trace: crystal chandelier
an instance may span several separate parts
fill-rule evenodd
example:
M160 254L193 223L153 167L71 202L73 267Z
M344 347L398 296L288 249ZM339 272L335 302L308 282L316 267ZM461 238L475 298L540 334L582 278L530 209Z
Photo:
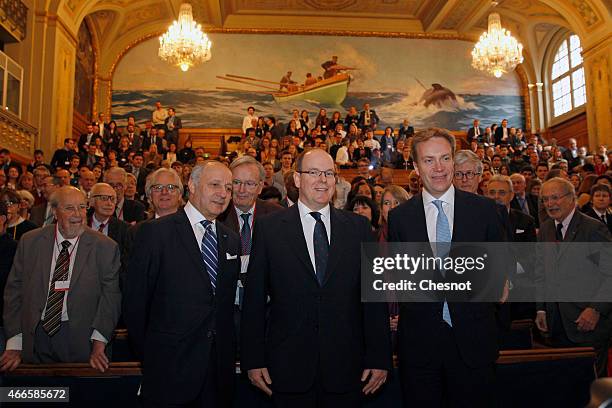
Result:
M488 73L500 78L503 74L512 70L519 64L523 62L522 51L523 46L515 38L511 36L510 32L502 28L499 13L491 13L488 18L488 31L482 34L472 50L472 67Z
M200 63L205 62L211 59L211 49L212 43L201 29L201 25L196 23L193 19L192 14L192 6L187 3L183 3L180 8L178 20L174 21L166 33L159 37L160 42L160 46L158 54L161 59L173 65L179 66L182 71L187 71L190 67Z

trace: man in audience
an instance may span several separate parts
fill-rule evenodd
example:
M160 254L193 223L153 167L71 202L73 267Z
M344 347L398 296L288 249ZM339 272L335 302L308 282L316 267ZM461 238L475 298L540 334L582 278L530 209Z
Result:
M291 170L285 174L283 182L284 182L286 195L280 202L280 205L286 208L293 206L297 202L299 194L299 189L295 184L293 176L295 172Z
M93 172L87 169L83 171L79 179L79 189L85 193L88 203L91 194L91 190L95 182L95 176Z
M175 108L171 107L167 110L168 117L164 120L165 126L166 137L168 142L168 146L173 143L178 147L179 139L179 131L182 127L182 122L180 118L176 116Z
M483 130L480 126L480 122L478 119L474 119L473 124L473 126L468 129L467 136L467 140L469 144L473 141L471 140L476 140L477 142L481 141L484 134Z
M496 146L500 145L507 142L509 136L508 121L507 119L503 119L500 126L496 128L494 138L494 142Z
M49 167L45 162L44 157L44 153L41 149L36 149L34 152L34 160L28 164L27 169L28 172L33 173L36 168L40 166L43 166L47 168Z
M152 113L152 122L153 126L159 130L160 129L164 128L165 124L165 119L167 118L168 114L166 110L162 106L162 105L160 101L156 101L155 104L155 109Z
M494 405L494 394L495 362L498 355L494 305L489 303L455 303L444 301L430 303L404 303L400 304L399 336L400 376L404 401L407 406L430 407L442 407L444 401L452 401L454 406L489 407ZM423 193L412 198L389 213L389 241L394 242L451 242L451 237L454 242L504 242L495 203L488 199L456 189L453 187L455 138L447 130L434 128L417 133L413 138L413 157L416 171L420 176L424 186Z
M60 168L68 169L70 165L70 160L72 156L77 154L74 149L75 149L75 144L73 138L65 138L63 148L56 150L51 160L50 166L54 170Z
M8 218L8 207L4 201L0 201L0 293L4 295L4 291L9 273L12 265L17 246L17 242L10 235L6 233ZM0 296L0 353L4 352L5 344L2 315L3 307L3 296Z
M134 154L131 165L128 170L134 175L137 181L136 182L137 195L138 199L142 199L145 194L145 185L147 177L151 171L143 166L144 162L144 157L142 153L138 152Z
M593 186L590 193L591 199L591 206L583 206L583 213L600 221L606 225L612 235L612 212L610 211L611 195L611 189L607 184L599 183Z
M46 204L47 199L45 198L43 189L43 185L45 178L50 176L50 172L48 168L44 165L40 165L33 169L34 182L33 188L31 191L35 199L34 205Z
M246 130L252 127L252 120L255 119L257 123L259 118L255 115L255 109L252 105L247 108L247 114L243 117L242 126L242 131L245 136L246 134Z
M54 223L54 214L49 199L54 192L63 185L61 179L56 176L48 176L43 179L41 187L45 200L44 202L33 207L31 211L30 221L40 227Z
M100 136L94 133L94 124L87 124L87 133L81 134L78 143L79 152L83 152L87 151L89 146L95 146L95 139Z
M357 165L357 175L364 178L368 183L372 183L374 182L374 178L371 174L370 160L366 158L362 158L358 160Z
M117 200L115 213L117 218L131 224L142 221L145 217L145 209L143 204L135 200L125 199L125 191L127 180L127 174L125 170L117 167L118 168L111 168L104 173L104 182L109 184L114 188L117 194Z
M539 180L543 182L546 180L548 172L549 172L549 167L547 163L545 162L539 162L536 167L536 176Z
M526 193L526 183L525 178L522 174L515 173L510 176L513 186L514 197L511 203L511 207L531 216L535 219L537 219L539 210L537 197L531 195Z
M363 107L364 109L360 112L358 124L361 129L364 130L367 128L376 129L377 125L380 121L380 119L377 114L375 110L370 109L370 103L365 103Z
M97 148L95 144L90 144L85 146L80 156L80 163L81 163L91 169L92 169L94 165L98 162L99 158L96 154Z
M411 198L420 193L421 191L421 183L420 178L418 174L415 170L412 170L409 175L408 182L410 183L404 188L408 191L410 198Z
M288 172L292 170L293 159L293 155L288 151L284 151L281 156L281 169L274 174L274 179L275 183L280 184L284 184L284 177Z
M564 150L563 154L563 158L568 161L569 169L572 169L577 166L582 164L576 139L570 138L568 141L568 147Z
M216 220L229 204L232 190L232 174L226 166L218 162L210 162L194 167L189 182L189 201L184 208L175 213L140 225L130 262L125 293L124 315L131 340L138 357L143 363L142 395L146 406L185 405L207 407L231 407L234 392L235 358L233 312L235 293L240 267L240 240L235 233Z
M576 296L585 303L559 302L550 301L537 304L536 324L539 330L550 335L554 345L558 347L570 347L587 346L594 347L597 354L596 365L598 376L605 376L608 356L608 347L612 330L612 320L610 316L612 305L609 301L612 291L609 274L612 267L609 248L612 239L608 230L603 223L585 215L576 209L576 197L573 185L567 180L555 176L542 185L540 196L544 207L550 218L542 222L538 235L538 242L558 242L554 249L546 247L536 260L536 282L540 289L540 293L547 293L544 288L554 280L562 282L566 285L576 281ZM600 242L607 246L597 253L597 262L593 262L593 257L583 253L584 247L579 243ZM596 276L597 282L586 281Z
M0 358L0 371L12 371L22 362L40 364L66 362L88 362L94 368L102 372L108 368L109 360L105 352L107 343L111 340L119 315L121 303L118 272L120 265L120 255L117 245L111 240L86 228L86 206L84 193L73 187L62 187L52 195L50 200L58 225L34 230L23 237L19 244L12 269L6 286L4 304L4 322L7 341L6 350Z
M182 205L183 185L177 172L171 169L159 168L148 176L145 187L147 198L153 209L153 213L150 219L156 219L168 215L176 213Z
M60 180L61 184L61 186L67 186L71 185L71 177L70 172L66 169L59 169L55 172L55 176Z
M333 159L324 150L314 149L298 156L294 178L299 194L298 205L256 222L242 317L241 366L253 384L272 397L275 407L306 407L327 406L360 407L362 396L376 391L385 381L391 366L390 334L386 304L361 302L360 271L360 243L372 240L370 227L366 219L354 214L340 211L330 206L334 194L335 176ZM271 319L266 323L266 310L269 306ZM292 274L287 274L287 265L292 267Z
M455 154L454 163L454 186L460 190L475 194L478 194L478 188L482 177L483 165L474 152L467 150L460 150Z

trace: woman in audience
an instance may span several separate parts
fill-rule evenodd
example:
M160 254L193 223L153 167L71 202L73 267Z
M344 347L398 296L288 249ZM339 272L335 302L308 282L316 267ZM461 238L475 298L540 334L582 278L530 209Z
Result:
M329 119L326 115L327 111L323 108L321 108L315 120L315 126L319 126L322 128L328 128L328 125Z
M29 172L26 172L21 175L17 184L16 189L19 190L33 191L34 187L34 178L33 174Z
M539 197L540 192L542 184L542 181L536 178L532 178L527 184L526 191L527 194L531 194L532 196Z
M375 193L374 198L373 198L376 203L380 206L380 205L382 198L383 193L385 189L385 186L382 184L376 183L373 187Z
M130 147L129 140L127 136L123 136L120 140L119 148L116 156L118 163L119 167L126 167L129 163L129 154L133 151Z
M332 119L329 122L329 128L331 129L335 129L338 123L343 124L343 121L341 117L341 113L338 111L334 111L332 115Z
M102 139L98 138L95 138L94 144L95 144L96 149L94 154L97 158L104 157L105 151L106 150L104 145Z
M102 177L103 173L104 163L100 163L100 161L93 167L92 171L94 174L94 178L96 183L100 182L104 179ZM104 158L100 158L101 161L105 160Z
M274 138L272 138L272 136L270 132L267 132L267 134L269 134L271 139L270 146L272 148L278 149L277 150L278 153L279 149L279 140Z
M511 172L511 171L508 165L502 164L499 169L499 174L502 175L506 176L510 176Z
M17 193L20 197L19 212L20 216L26 220L30 220L30 211L34 205L35 199L31 192L27 190L16 190Z
M356 155L355 152L356 148L355 145L349 142L348 149L348 156L349 160L350 168L355 168L357 165Z
M295 160L299 154L298 150L296 145L292 144L288 146L287 151L292 154L293 159L295 162Z
M381 242L387 241L388 227L387 223L389 211L395 208L401 204L409 200L409 193L403 188L396 185L390 185L385 188L383 193L380 207L381 209L380 228L379 230L378 241Z
M362 138L361 131L355 123L351 123L348 128L348 129L347 133L345 137L352 143L356 143L358 140Z
M162 157L158 152L157 145L155 144L151 144L148 151L144 153L144 158L145 164L147 167L149 163L153 163L155 167L159 167L161 163L162 159Z
M14 190L5 188L4 190L0 191L0 200L6 204L8 213L6 223L7 224L6 233L13 239L17 241L20 239L23 234L37 228L35 224L27 220L21 216L20 209L21 197Z
M261 140L261 142L260 147L258 155L259 155L259 160L260 162L264 162L269 161L269 154L271 142L269 138L265 137Z
M278 152L277 147L272 146L272 142L271 145L269 149L268 160L272 165L274 167L274 171L278 171L281 167L282 163L281 162L278 158Z
M375 192L372 186L369 184L362 177L359 181L355 182L353 181L352 187L347 197L347 202L351 202L354 197L360 195L366 196L373 200L375 196ZM347 205L346 210L352 211L352 208Z
M304 132L308 134L309 130L313 128L313 124L309 117L308 111L304 110L302 110L300 114L300 126L303 130L304 128Z
M185 164L189 163L193 160L195 159L195 153L192 147L192 142L190 138L188 138L185 142L184 147L179 151L177 160Z
M598 176L604 174L607 170L607 166L604 162L604 156L600 154L594 154L593 157L593 161L595 170L595 174Z
M363 216L367 218L370 223L372 232L374 237L378 237L378 232L380 212L378 206L374 200L367 196L357 195L351 200L347 206L347 208L355 213Z
M278 188L277 188L273 186L266 186L264 187L263 187L261 192L259 196L259 199L266 201L272 202L277 204L281 204L280 203L282 199L282 195Z
M5 174L6 174L6 186L14 190L17 188L18 183L21 173L21 166L13 163L9 165L7 170Z
M111 120L105 130L103 136L103 142L107 151L110 149L116 150L118 146L119 140L121 135L114 120Z
M125 199L133 200L137 199L136 195L137 187L136 189L137 182L136 177L131 173L127 173L127 181L125 186L124 193Z
M295 120L291 120L288 125L286 130L285 133L288 136L298 136L299 120L297 124Z
M178 157L177 156L177 147L175 143L170 143L169 149L164 155L164 160L168 162L169 166L170 165L176 161L177 161Z
M578 192L582 179L579 173L572 173L570 176L570 181L574 187L575 192Z

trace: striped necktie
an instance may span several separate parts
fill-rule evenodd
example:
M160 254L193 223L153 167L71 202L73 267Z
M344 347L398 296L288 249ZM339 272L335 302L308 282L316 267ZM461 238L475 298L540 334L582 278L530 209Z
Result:
M240 215L243 220L243 225L240 232L241 240L242 251L242 255L246 255L250 254L251 248L251 229L249 221L250 213L244 213Z
M436 223L436 257L446 257L450 251L450 244L452 240L448 219L442 208L442 200L434 200L433 203L437 208L438 212ZM452 327L450 312L447 301L444 299L443 310L443 319L448 325ZM443 276L445 276L445 272L443 268L441 272Z
M216 287L218 271L218 260L217 239L214 231L212 228L212 222L207 220L200 221L200 223L204 229L204 235L201 244L201 252L214 293L216 292Z
M43 322L43 328L47 334L51 337L57 333L60 327L63 304L66 291L62 290L55 290L56 282L68 280L70 257L68 250L71 244L69 241L65 240L61 244L62 248L57 259L51 283L49 289L45 312L45 316Z

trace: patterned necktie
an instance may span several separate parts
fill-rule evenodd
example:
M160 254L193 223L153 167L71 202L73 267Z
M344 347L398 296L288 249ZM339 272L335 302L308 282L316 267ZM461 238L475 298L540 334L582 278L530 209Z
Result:
M216 288L218 269L218 258L217 241L215 233L212 228L212 221L204 220L200 222L204 229L204 235L201 244L201 252L214 293L216 292Z
M69 241L65 240L61 243L62 248L57 259L51 283L49 289L43 326L44 331L51 337L56 334L60 327L63 304L66 291L62 290L55 290L56 282L68 280L70 257L68 250L71 244Z
M327 263L329 252L329 243L326 228L321 218L321 214L318 212L311 212L310 214L316 221L313 236L315 263L315 269L317 280L322 287L325 278Z
M104 233L104 228L105 230L106 225L105 223L101 223L98 228L98 232L103 233Z
M245 213L240 215L243 220L243 225L240 232L241 240L242 251L242 255L246 255L250 254L251 246L251 229L249 221L250 213Z
M452 239L448 220L443 210L441 200L434 200L433 203L436 207L438 211L436 222L436 257L446 257L450 251L450 244ZM444 299L442 319L452 328L452 323L448 303ZM445 272L443 268L441 272L443 276L445 276Z

